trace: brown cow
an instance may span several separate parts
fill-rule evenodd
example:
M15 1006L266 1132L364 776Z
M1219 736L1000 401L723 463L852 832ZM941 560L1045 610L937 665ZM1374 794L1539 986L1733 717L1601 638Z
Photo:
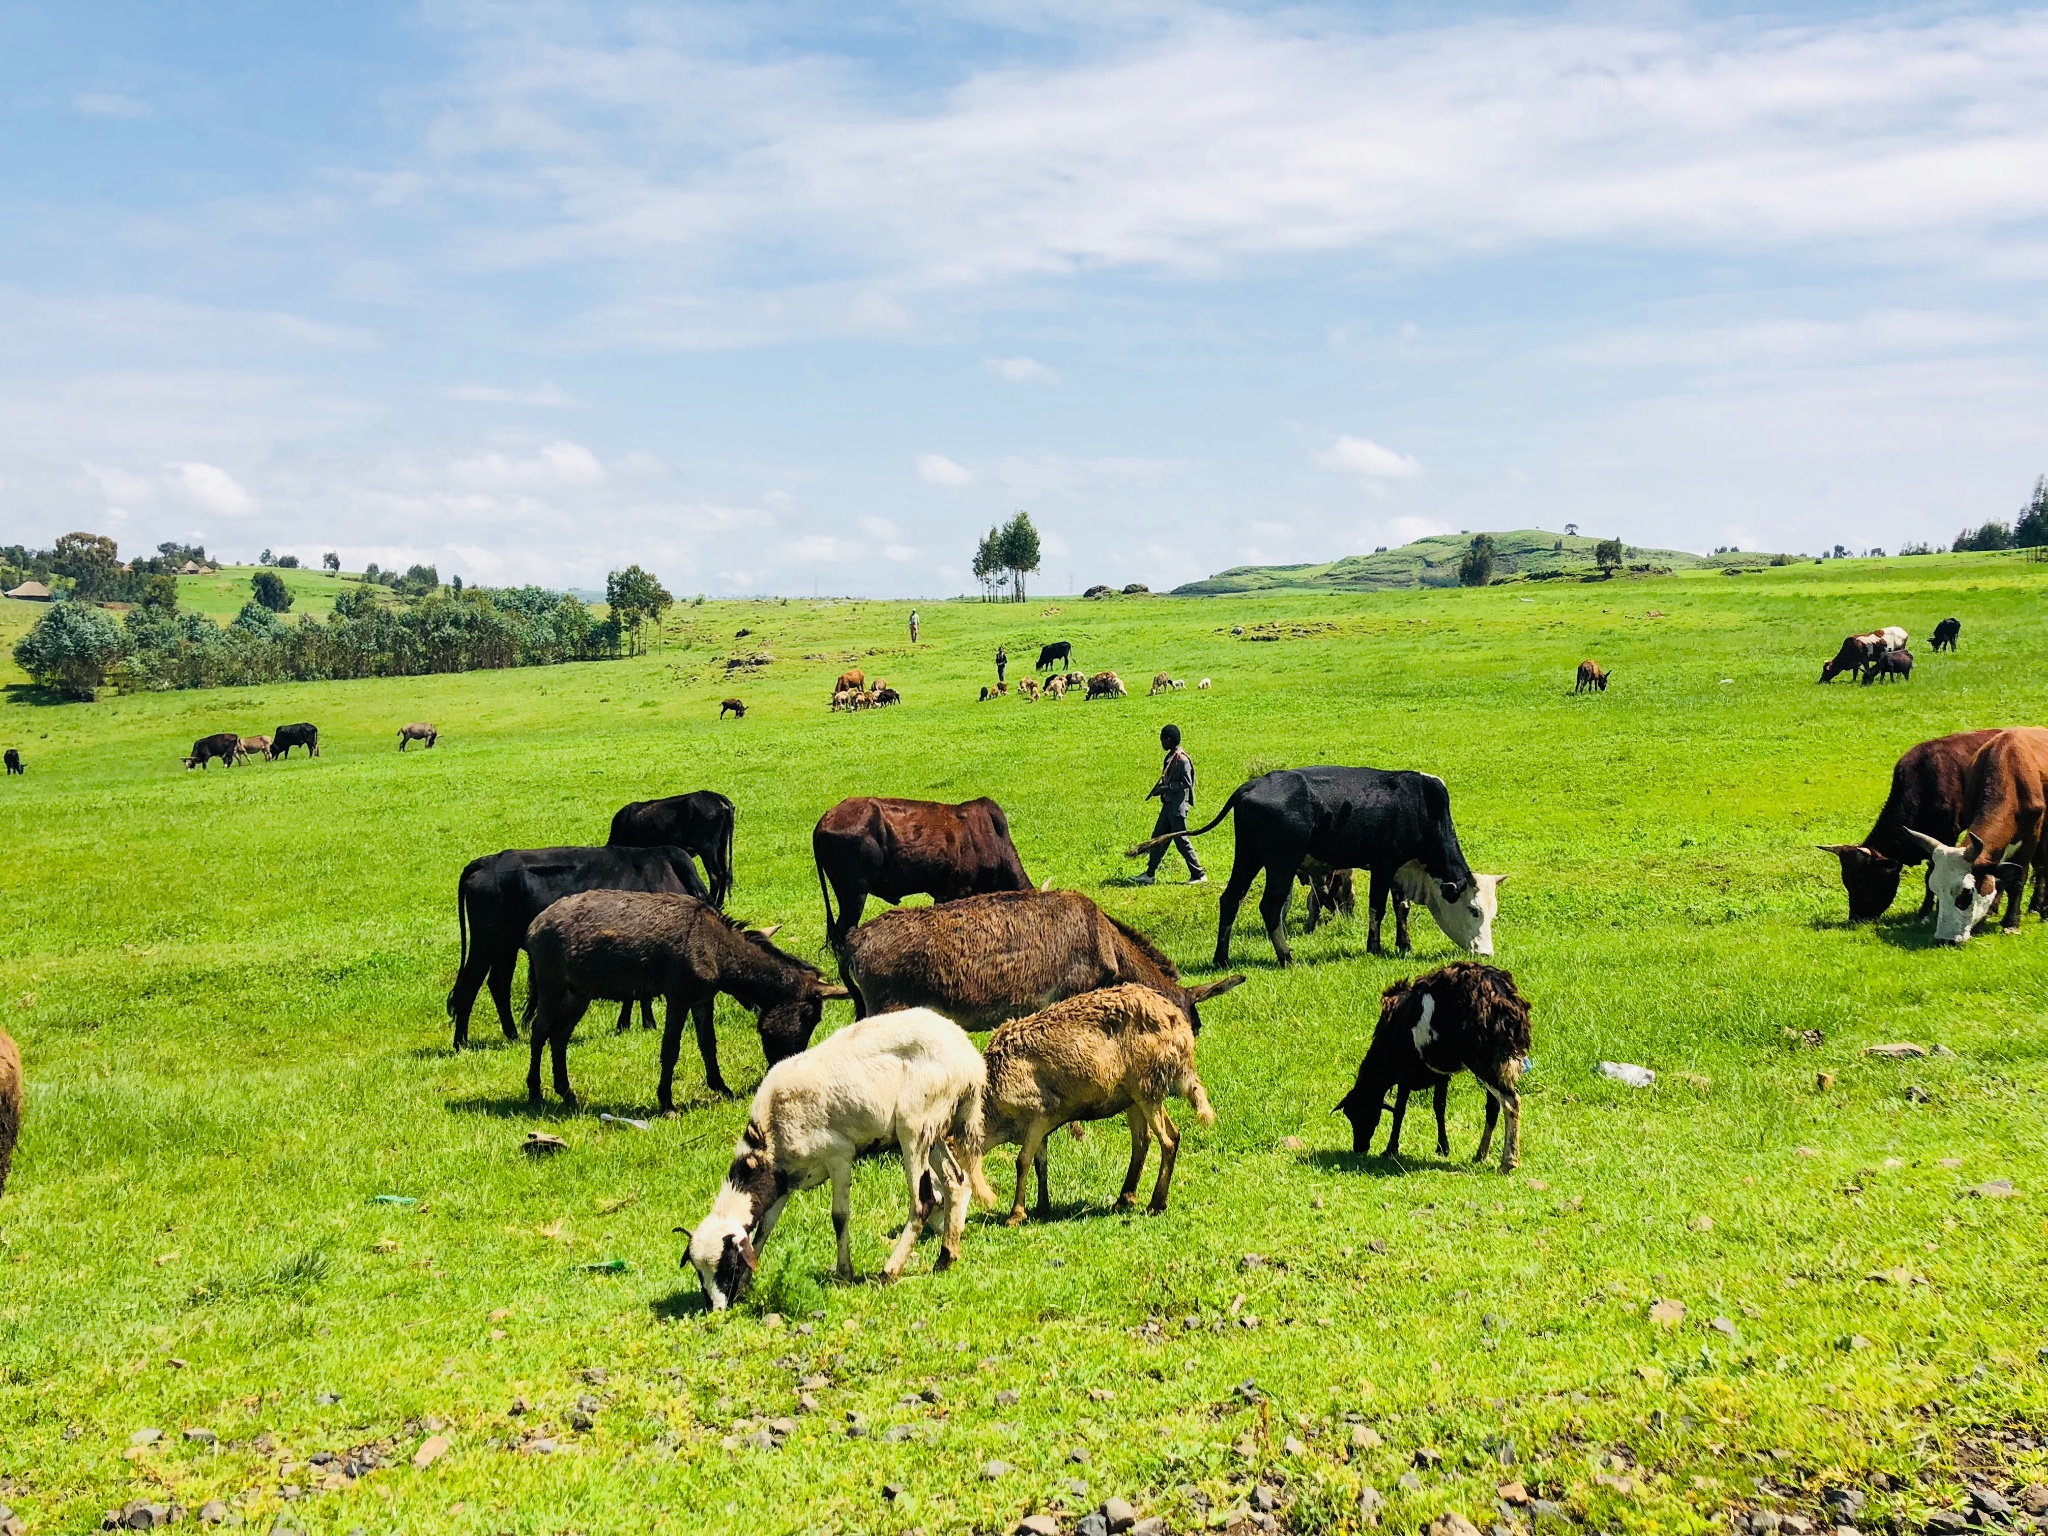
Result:
M414 722L401 726L398 731L399 749L402 753L414 741L422 742L429 750L435 746L437 739L437 730L433 724L425 722Z
M853 669L841 674L834 685L834 695L850 690L857 693L863 690L866 680L861 669Z
M1857 845L1817 845L1838 857L1852 922L1880 917L1896 898L1903 867L1927 862L1926 848L1911 835L1917 831L1947 843L1961 836L1968 770L1981 750L2000 731L1985 729L1946 736L1917 744L1902 755L1894 767L1888 797L1867 837ZM1930 890L1919 912L1921 918L1931 914L1934 899Z
M239 759L241 738L233 732L213 734L195 741L191 753L183 762L188 771L195 767L203 769L209 767L211 760L218 759L228 766L233 766Z
M1193 988L1184 986L1172 961L1143 935L1110 916L1080 892L1024 889L885 913L835 943L842 975L861 1015L929 1006L969 1030L984 1030L1077 994L1124 983L1142 984L1166 996L1199 1031L1197 1004L1241 984L1241 974Z
M2048 826L2048 729L2018 728L1999 732L1972 761L1966 784L1964 806L1965 829L1961 842L1952 848L1923 833L1910 834L1929 852L1931 866L1928 883L1935 902L1935 938L1938 943L1964 944L1977 924L1995 909L2002 886L2010 895L2003 928L2007 934L2019 932L2021 904L2029 868L2038 882L2048 876L2044 867L2044 826Z
M4 1031L0 1031L0 1194L4 1192L21 1123L22 1109L22 1070L18 1046Z
M719 717L721 721L729 711L737 718L744 718L747 707L742 700L736 698L727 698L722 701Z
M836 947L860 921L869 894L894 905L910 894L924 893L940 903L987 892L1031 889L1001 807L987 797L955 805L893 798L857 797L842 801L820 819L813 831L813 848L826 910L828 940Z
M238 760L244 760L253 756L267 758L272 744L271 737L263 735L240 737L238 748Z
M1582 661L1578 666L1574 694L1596 690L1604 692L1608 684L1610 673L1599 666L1596 661L1589 658Z

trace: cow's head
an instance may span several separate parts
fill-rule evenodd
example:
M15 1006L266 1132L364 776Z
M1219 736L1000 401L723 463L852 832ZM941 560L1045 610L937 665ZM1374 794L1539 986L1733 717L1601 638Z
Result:
M1504 875L1471 874L1465 882L1427 880L1425 886L1425 899L1432 915L1446 935L1468 952L1489 958L1494 953L1492 929L1497 910L1497 888L1508 877Z
M759 1259L745 1220L738 1214L715 1209L690 1235L684 1265L695 1270L708 1305L714 1311L721 1311L743 1298L759 1269Z
M1930 860L1929 889L1934 899L1936 942L1958 945L1966 943L1977 925L1993 912L2001 892L2001 883L2024 878L2021 866L1985 861L1976 840L1967 834L1962 845L1952 847L1916 830L1909 834L1927 848Z
M1903 866L1898 862L1861 845L1816 845L1823 851L1835 854L1840 862L1841 879L1848 896L1851 920L1874 920L1888 910L1896 896Z
M1183 989L1181 1003L1193 1032L1199 1035L1201 1024L1198 1009L1199 1004L1241 985L1247 979L1241 974L1234 974L1219 980L1196 987Z

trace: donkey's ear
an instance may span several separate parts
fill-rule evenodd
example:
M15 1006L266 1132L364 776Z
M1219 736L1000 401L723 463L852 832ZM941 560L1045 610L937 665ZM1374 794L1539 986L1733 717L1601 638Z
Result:
M765 940L771 940L783 925L778 923L761 928L750 930L752 936Z

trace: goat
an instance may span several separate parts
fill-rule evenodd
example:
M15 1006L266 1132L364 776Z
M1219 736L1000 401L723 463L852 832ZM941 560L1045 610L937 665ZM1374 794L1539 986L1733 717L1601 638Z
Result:
M0 1031L0 1195L4 1193L22 1117L22 1069L18 1046L4 1031Z
M1040 695L1039 685L1032 678L1021 679L1017 686L1018 696L1028 700L1037 701Z
M968 1172L977 1196L994 1207L999 1201L983 1176L982 1157L988 1146L1019 1145L1015 1196L1007 1225L1023 1224L1027 1170L1037 1168L1039 1219L1050 1219L1047 1136L1060 1125L1124 1114L1131 1132L1132 1156L1116 1209L1132 1209L1152 1136L1161 1144L1160 1168L1148 1210L1157 1215L1166 1209L1180 1137L1164 1107L1169 1096L1190 1100L1202 1125L1214 1124L1214 1112L1194 1068L1195 1032L1181 1010L1152 987L1124 984L1078 995L996 1028L989 1041L983 1140L968 1150Z
M1913 664L1913 657L1909 651L1896 650L1885 652L1866 665L1860 682L1866 686L1881 678L1889 683L1894 677L1910 680Z
M831 1183L839 1279L853 1279L849 1238L851 1173L855 1158L893 1144L900 1150L909 1190L909 1218L883 1271L888 1282L898 1278L935 1205L945 1218L937 1271L947 1268L958 1256L970 1199L970 1179L948 1141L955 1138L971 1157L984 1138L983 1103L987 1077L983 1059L962 1030L935 1012L914 1009L872 1017L842 1029L812 1049L779 1062L762 1078L726 1178L706 1217L690 1235L684 1265L695 1269L710 1308L721 1311L743 1296L759 1269L759 1257L791 1193Z
M1162 672L1155 675L1148 694L1156 696L1160 692L1169 690L1172 686L1172 680L1169 674Z
M1091 701L1099 697L1122 698L1127 696L1126 686L1114 671L1106 671L1094 675L1086 680L1087 700Z
M1509 1173L1519 1162L1520 1097L1515 1086L1525 1067L1531 1041L1529 1011L1508 971L1479 962L1461 960L1415 980L1392 984L1383 991L1380 1018L1352 1089L1335 1108L1352 1122L1355 1154L1367 1154L1390 1087L1399 1091L1386 1156L1397 1157L1401 1122L1410 1090L1434 1088L1440 1157L1450 1153L1443 1115L1450 1076L1469 1069L1488 1094L1485 1128L1473 1161L1486 1160L1501 1110L1507 1112L1500 1171Z
M1597 662L1589 658L1579 663L1573 692L1577 694L1595 690L1605 692L1611 673L1599 666Z
M1064 676L1063 681L1068 689L1085 688L1089 679L1086 674L1074 671L1068 671Z
M892 686L878 686L875 692L875 707L884 707L902 702L900 692Z
M727 698L722 701L719 717L721 721L729 710L736 718L744 718L747 708L744 702L737 698Z

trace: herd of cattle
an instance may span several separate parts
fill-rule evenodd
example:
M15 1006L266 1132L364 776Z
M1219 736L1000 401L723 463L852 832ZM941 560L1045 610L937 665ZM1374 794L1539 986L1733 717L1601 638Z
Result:
M311 757L321 756L317 726L302 722L277 727L274 734L242 736L232 732L215 733L196 740L183 765L188 769L209 767L213 759L232 767L256 756L270 762L287 756L293 747L303 747ZM439 735L433 723L412 721L398 729L398 749L402 752L416 741L428 748L434 747Z

